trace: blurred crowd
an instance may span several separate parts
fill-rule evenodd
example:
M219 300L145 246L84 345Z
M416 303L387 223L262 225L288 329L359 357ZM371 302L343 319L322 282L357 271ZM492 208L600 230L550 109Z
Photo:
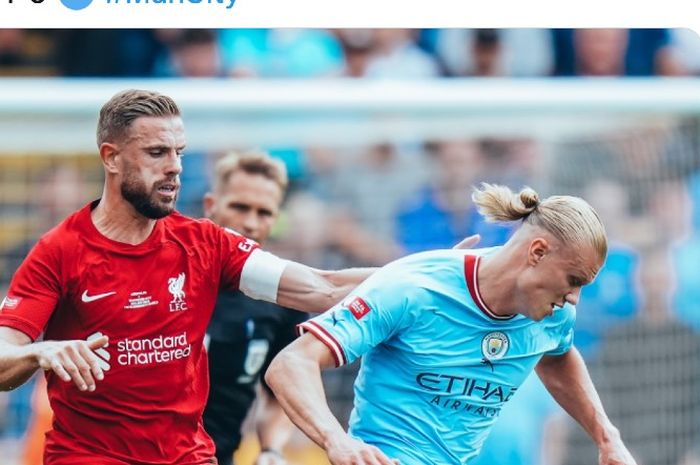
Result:
M468 197L471 187L483 181L506 184L515 189L528 184L543 194L583 195L600 213L610 237L610 257L595 282L583 289L576 327L576 343L588 362L606 407L640 465L700 465L700 164L700 117L677 117L591 138L577 137L555 143L521 137L433 140L410 144L388 141L373 146L347 140L328 147L262 147L286 163L291 183L283 215L268 245L277 254L318 267L377 266L410 252L450 247L466 235L480 233L483 247L503 243L513 227L484 223ZM684 76L700 74L700 38L690 30L637 29L544 30L538 29L418 30L398 29L298 30L77 30L43 31L0 30L0 75L82 77L358 78L423 79L479 76L535 77L558 76ZM101 168L96 156L86 154L22 164L17 156L0 157L0 291L37 237L72 211L99 195ZM532 376L505 408L476 465L587 465L598 461L580 429L569 423L536 378ZM190 152L183 159L184 168L179 210L194 216L202 216L202 197L209 187L213 163L221 154ZM0 433L20 445L31 412L30 385L0 398ZM356 366L328 373L327 390L338 418L346 422L352 399L351 386ZM19 217L24 222L10 230Z
M31 75L77 77L197 77L308 78L319 77L416 78L488 76L526 77L561 76L664 76L697 75L700 71L700 44L697 34L687 29L532 29L343 29L113 30L0 30L0 75Z

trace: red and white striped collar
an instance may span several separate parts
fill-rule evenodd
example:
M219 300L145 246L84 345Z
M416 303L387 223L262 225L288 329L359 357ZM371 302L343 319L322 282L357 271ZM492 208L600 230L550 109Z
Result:
M465 278L467 286L473 300L482 312L491 319L498 320L509 320L515 317L515 315L500 316L491 311L483 300L479 291L478 284L478 270L481 257L480 256L467 254L465 257L464 270L465 268Z

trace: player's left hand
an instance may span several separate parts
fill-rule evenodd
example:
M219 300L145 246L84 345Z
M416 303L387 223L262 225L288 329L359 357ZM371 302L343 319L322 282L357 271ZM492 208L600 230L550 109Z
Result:
M280 452L273 450L265 450L260 453L254 465L288 465L288 463Z
M629 451L621 440L617 440L608 445L600 447L599 452L599 465L637 465L637 463Z

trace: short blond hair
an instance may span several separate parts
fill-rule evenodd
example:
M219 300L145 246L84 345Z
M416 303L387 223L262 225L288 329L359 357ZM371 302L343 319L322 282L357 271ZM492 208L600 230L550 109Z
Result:
M288 179L286 167L281 161L273 158L266 153L254 151L252 152L238 153L236 152L228 154L217 161L214 171L214 190L219 193L225 188L233 174L240 171L250 174L257 174L275 182L284 194L288 186Z
M515 193L509 188L505 186L486 183L482 183L480 188L473 189L472 199L480 212L488 222L509 222L521 220L525 223L543 228L552 234L565 244L578 245L590 244L596 252L601 260L605 259L607 252L607 236L601 220L596 211L584 199L573 196L551 196L541 201L538 193L529 187L523 188L519 193Z
M172 98L154 91L132 89L128 89L115 94L109 101L104 104L100 111L97 129L97 142L98 146L105 142L113 142L124 137L134 120L140 117L173 117L180 116L180 109Z

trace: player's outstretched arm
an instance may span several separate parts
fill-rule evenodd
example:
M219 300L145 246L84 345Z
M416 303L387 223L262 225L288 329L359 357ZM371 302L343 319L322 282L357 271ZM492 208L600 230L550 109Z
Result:
M636 462L624 444L617 428L612 424L607 416L581 356L576 348L572 347L569 351L562 355L556 356L545 356L541 359L536 368L537 373L545 386L555 399L573 418L579 422L599 448L599 465L636 465Z
M7 327L0 327L0 390L6 391L14 389L27 381L36 370L41 369L54 371L60 378L67 382L73 381L80 390L94 390L96 386L96 380L102 380L104 375L98 358L92 351L107 346L108 340L106 336L102 336L89 341L76 340L64 341L45 341L32 343L30 338L20 331Z
M395 465L397 462L386 457L379 449L349 436L343 429L328 407L321 379L321 369L335 366L331 351L313 335L306 333L279 353L273 360L265 375L265 379L289 417L308 437L325 450L332 465Z
M377 270L377 268L355 268L336 271L328 271L315 269L295 262L289 262L286 266L280 279L277 295L276 303L282 306L308 312L323 312L338 303L362 282ZM472 248L480 239L480 235L472 235L459 242L454 248L463 249Z
M349 292L377 270L374 268L357 268L335 271L318 270L295 262L289 262L285 268L280 279L277 296L277 304L286 307L309 312L323 312L342 300Z

